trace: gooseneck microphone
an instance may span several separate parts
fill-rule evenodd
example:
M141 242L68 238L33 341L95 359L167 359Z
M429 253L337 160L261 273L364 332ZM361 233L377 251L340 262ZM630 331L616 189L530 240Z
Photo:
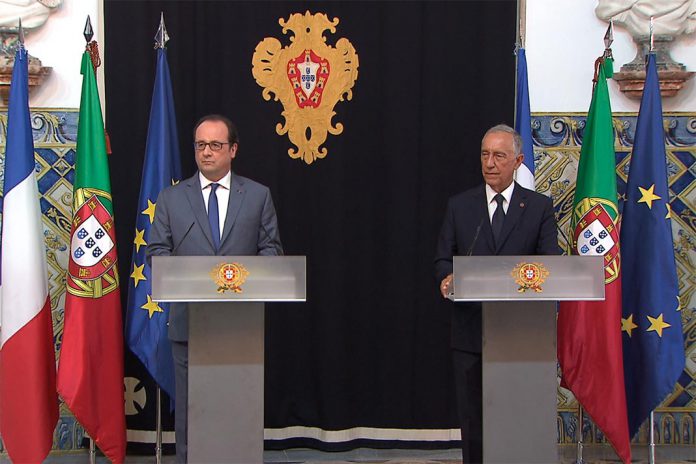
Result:
M483 220L484 222L485 218L486 217L482 218L478 225L473 239L469 249L466 255L467 256L471 256L475 245L479 236L481 228L482 228Z
M175 256L178 249L184 241L189 233L193 227L195 223L196 222L192 221L187 228L185 233L183 234L181 239L175 244L170 253L171 256Z

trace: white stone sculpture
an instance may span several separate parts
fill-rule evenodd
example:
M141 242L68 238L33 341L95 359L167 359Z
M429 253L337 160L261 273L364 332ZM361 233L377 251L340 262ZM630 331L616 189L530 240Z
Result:
M686 70L684 65L673 60L670 55L670 48L675 39L681 35L693 33L696 29L696 0L599 0L595 12L597 17L607 22L612 20L630 33L637 48L636 57L629 63L622 66L620 72L614 74L613 78L618 82L622 92L633 98L641 98L645 79L645 56L651 52L655 53L662 97L675 96L686 81L693 77L694 73ZM653 17L653 29L651 38L650 21Z
M0 0L0 30L17 30L19 17L22 21L22 25L24 29L33 29L41 26L45 23L49 16L57 7L61 5L62 0Z
M660 35L673 37L684 34L690 34L696 30L696 0L600 0L594 14L599 18L606 21L613 19L615 23L627 29L633 38L649 36L650 28L650 17L654 17L654 35Z

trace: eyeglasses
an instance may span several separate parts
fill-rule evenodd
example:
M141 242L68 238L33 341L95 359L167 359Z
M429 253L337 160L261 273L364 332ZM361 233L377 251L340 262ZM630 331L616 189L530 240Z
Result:
M197 141L193 144L195 151L204 151L207 145L210 147L211 151L216 152L220 151L225 144L229 144L229 142L223 142L215 141L209 142Z

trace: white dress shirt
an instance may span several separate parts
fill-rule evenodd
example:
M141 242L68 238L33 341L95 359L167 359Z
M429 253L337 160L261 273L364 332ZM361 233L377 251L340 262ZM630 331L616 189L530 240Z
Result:
M489 220L492 222L493 215L497 207L497 203L494 198L497 194L487 183L485 186L489 216ZM504 196L503 207L503 211L507 214L509 207L512 195L514 190L515 182L513 181L503 192L499 192Z
M212 183L216 183L220 186L216 190L216 196L218 200L219 216L219 223L220 239L222 235L226 217L230 193L231 179L231 170L226 175L218 181L214 182L206 178L203 174L199 172L199 178L206 211L208 211L208 202Z

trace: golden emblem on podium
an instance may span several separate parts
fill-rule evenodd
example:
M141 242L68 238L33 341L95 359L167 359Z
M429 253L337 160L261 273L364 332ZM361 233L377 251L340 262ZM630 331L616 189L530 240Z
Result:
M236 293L242 293L241 285L244 283L249 274L246 268L242 264L236 263L223 263L215 267L214 267L210 274L217 286L218 284L217 293L223 293L229 291Z
M334 34L340 19L334 18L331 22L324 13L311 14L308 10L304 15L297 13L291 15L286 22L282 17L278 20L284 35L291 31L290 45L283 47L280 41L272 37L265 38L257 45L252 58L252 74L258 84L263 87L262 96L267 101L273 99L282 103L285 123L276 125L277 135L287 135L297 149L291 148L287 152L292 159L300 158L308 164L326 156L328 152L324 145L328 134L339 135L344 131L341 122L332 123L335 105L340 101L352 99L352 89L357 79L359 62L357 53L348 39L340 38L333 47L327 43L327 38L322 34L327 30Z
M520 263L515 266L511 274L517 284L519 285L518 292L522 293L528 290L533 290L539 293L544 292L541 286L549 275L549 272L542 263Z

